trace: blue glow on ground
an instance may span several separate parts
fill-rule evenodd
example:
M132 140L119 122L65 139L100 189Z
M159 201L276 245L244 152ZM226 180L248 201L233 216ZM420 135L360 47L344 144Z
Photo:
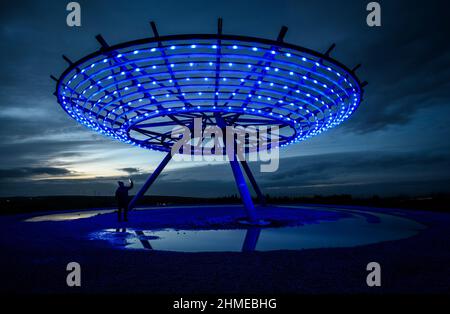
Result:
M414 220L388 214L339 209L330 209L330 211L344 211L352 216L334 221L327 221L299 226L275 228L262 228L219 230L176 230L172 229L154 230L140 230L128 228L107 229L91 234L91 240L105 240L111 247L121 249L139 249L169 251L192 252L252 251L293 250L341 247L351 247L407 238L413 236L426 227Z

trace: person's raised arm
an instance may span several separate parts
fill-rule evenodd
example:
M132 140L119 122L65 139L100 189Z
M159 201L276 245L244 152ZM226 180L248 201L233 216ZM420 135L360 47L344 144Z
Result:
M128 190L132 189L134 185L133 181L130 179L129 178L130 186L129 185Z

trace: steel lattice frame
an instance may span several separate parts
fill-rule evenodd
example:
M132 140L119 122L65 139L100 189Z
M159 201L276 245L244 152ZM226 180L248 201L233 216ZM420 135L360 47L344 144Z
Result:
M73 63L66 56L62 56L71 64L57 80L56 94L60 106L73 118L87 127L121 141L144 148L169 152L178 138L172 138L172 128L179 126L191 127L195 118L202 118L203 126L218 125L218 115L223 124L235 126L266 126L277 125L280 129L279 145L283 147L306 139L338 125L351 116L362 100L363 85L352 70L328 56L334 45L324 54L283 42L283 38L287 28L283 27L277 40L222 34L220 19L218 34L203 34L164 36L160 37L153 22L154 37L109 46L101 36L96 36L103 48Z
M328 56L300 47L276 41L248 37L213 34L209 35L188 35L160 37L133 41L100 50L72 64L62 75L58 81L56 94L63 109L74 119L100 133L108 135L118 140L145 148L168 152L176 140L170 134L173 127L179 124L189 126L195 117L202 118L204 125L216 125L213 112L219 112L229 125L278 125L281 131L280 146L285 146L308 138L340 124L354 112L361 100L362 90L360 82L351 70Z

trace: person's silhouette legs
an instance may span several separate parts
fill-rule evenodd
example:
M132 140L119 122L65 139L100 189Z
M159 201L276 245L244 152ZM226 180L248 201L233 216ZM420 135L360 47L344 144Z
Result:
M122 213L123 211L124 221L127 221L126 208L122 207L119 207L118 210L118 221L121 222L122 220Z
M127 222L128 221L127 216L127 208L125 208L123 209L124 221Z

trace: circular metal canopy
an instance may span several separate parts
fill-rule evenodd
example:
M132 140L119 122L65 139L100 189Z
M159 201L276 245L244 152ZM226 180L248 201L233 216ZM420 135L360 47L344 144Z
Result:
M59 103L68 114L79 122L96 131L127 143L154 150L169 151L178 138L171 136L173 127L191 126L195 118L201 118L204 125L217 125L216 117L218 113L227 125L238 126L278 126L280 130L279 145L285 146L308 138L340 124L352 114L360 103L362 95L362 84L352 71L326 54L321 54L305 48L277 41L239 36L213 34L209 35L185 35L158 37L133 41L109 47L105 43L102 49L71 64L58 80L56 94Z

